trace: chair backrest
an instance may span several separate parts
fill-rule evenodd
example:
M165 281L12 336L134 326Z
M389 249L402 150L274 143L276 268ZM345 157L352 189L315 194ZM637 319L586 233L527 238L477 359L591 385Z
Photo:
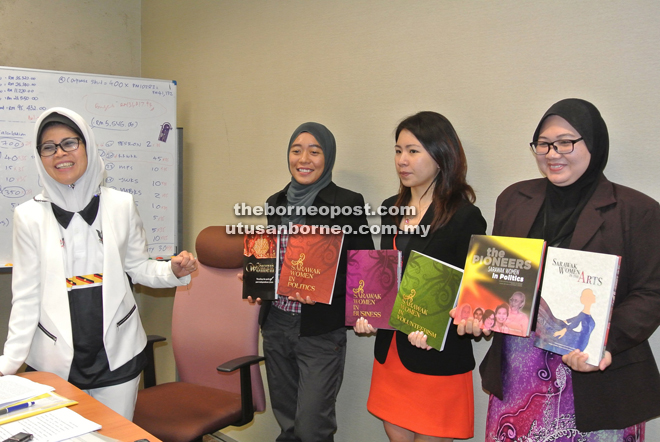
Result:
M181 381L240 393L240 379L238 371L228 374L216 372L216 366L237 357L258 354L259 327L258 322L259 307L241 299L242 285L236 274L242 271L243 251L243 235L226 235L225 226L210 226L199 233L196 242L196 249L199 265L189 286L178 287L174 302L172 326L172 343L178 373ZM259 364L252 366L252 388L255 411L265 411L265 395Z

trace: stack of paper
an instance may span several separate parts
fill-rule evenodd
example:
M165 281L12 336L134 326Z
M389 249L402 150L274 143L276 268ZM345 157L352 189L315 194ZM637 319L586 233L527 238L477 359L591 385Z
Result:
M32 433L34 437L32 442L57 442L72 438L87 433L101 429L101 425L95 423L84 418L68 408L61 408L56 410L41 414L2 425L0 425L0 439L4 440L19 432Z
M86 419L66 407L77 403L53 392L53 387L37 383L18 376L9 375L0 377L0 440L4 440L18 433L23 432L33 434L33 442L58 442L101 429L100 425ZM2 413L9 407L14 407L27 402L31 405L12 411Z
M54 388L43 384L36 383L28 379L12 375L0 376L0 409L5 408L10 405L16 403L32 398L36 397L54 390Z

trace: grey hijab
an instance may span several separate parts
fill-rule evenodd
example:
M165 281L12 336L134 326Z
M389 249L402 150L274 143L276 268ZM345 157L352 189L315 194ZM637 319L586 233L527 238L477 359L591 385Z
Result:
M332 170L334 165L336 152L336 145L334 136L324 125L313 122L308 122L300 125L293 133L290 139L287 151L287 168L289 165L289 161L288 157L291 146L299 135L304 132L309 133L314 136L322 148L324 156L324 168L321 177L314 183L307 185L300 184L292 177L291 182L287 191L287 206L293 206L294 209L290 215L286 215L282 217L282 224L286 225L290 223L295 224L305 224L307 218L303 215L297 215L295 207L311 207L318 193L332 182Z

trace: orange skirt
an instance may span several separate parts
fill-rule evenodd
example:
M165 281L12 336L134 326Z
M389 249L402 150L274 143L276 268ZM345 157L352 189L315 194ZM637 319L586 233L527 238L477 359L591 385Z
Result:
M414 373L405 368L399 359L396 343L396 337L393 337L385 363L374 362L370 391L367 406L368 410L378 418L418 434L437 437L465 439L474 437L474 402L472 372L448 376L437 376Z

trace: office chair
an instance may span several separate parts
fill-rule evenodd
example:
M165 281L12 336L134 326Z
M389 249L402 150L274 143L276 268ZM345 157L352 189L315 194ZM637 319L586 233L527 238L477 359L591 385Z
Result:
M172 342L176 365L180 381L156 385L152 361L144 376L145 388L139 392L134 417L135 423L165 442L188 442L200 439L206 434L215 432L227 426L242 426L252 421L254 411L265 411L265 395L258 363L265 358L258 356L258 308L241 299L242 284L235 275L242 270L243 235L227 235L224 226L211 226L201 231L196 240L198 267L188 287L178 287L174 302L172 325ZM153 359L153 343L165 338L150 336L148 347Z

